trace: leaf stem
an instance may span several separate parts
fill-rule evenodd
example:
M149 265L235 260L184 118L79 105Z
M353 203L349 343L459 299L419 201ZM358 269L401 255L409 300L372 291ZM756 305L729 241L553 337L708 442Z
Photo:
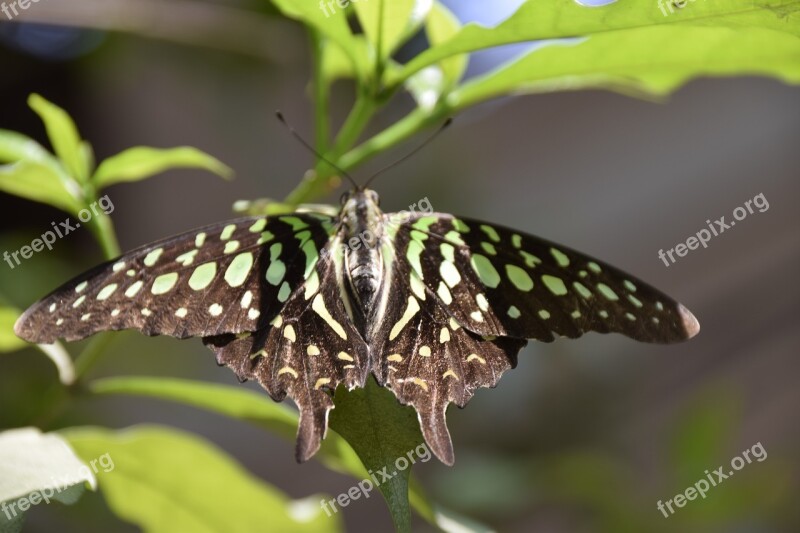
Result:
M339 164L342 168L347 169L360 165L365 161L411 137L422 130L445 119L449 110L444 106L439 106L432 112L424 111L417 109L398 122L346 153L339 160Z
M330 131L329 104L329 85L323 76L323 38L316 30L310 30L313 67L311 84L315 106L315 145L317 150L321 153L328 151L328 143Z

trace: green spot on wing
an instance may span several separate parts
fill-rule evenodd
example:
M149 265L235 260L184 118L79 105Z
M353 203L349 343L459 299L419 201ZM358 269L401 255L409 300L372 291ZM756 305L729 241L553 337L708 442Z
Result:
M559 250L555 248L551 248L550 251L553 256L561 267L565 267L569 266L570 262L569 258L565 254Z
M216 274L217 266L215 262L210 262L198 266L193 272L189 280L189 285L193 290L197 291L205 289L213 280Z
M534 283L529 274L524 269L512 264L508 264L505 266L506 274L511 282L518 290L526 292L530 291L534 287Z
M222 240L226 240L230 238L236 229L236 225L234 224L230 224L226 226L225 226L223 230L220 235L220 239Z
M253 233L258 233L262 231L265 227L267 222L266 219L262 218L253 223L249 228L249 231Z
M591 291L582 284L581 283L576 281L577 282L573 282L573 285L578 293L585 299L592 297L592 295Z
M618 300L618 296L611 288L606 285L602 283L598 283L597 287L600 292L609 300L615 301Z
M499 285L501 279L499 274L488 258L479 254L473 254L470 260L472 267L484 285L488 287L495 288Z
M460 233L468 233L470 230L468 226L462 221L460 219L454 218L453 217L452 222L453 228L459 232Z
M520 255L525 259L526 266L530 267L534 267L538 264L542 263L541 259L538 257L523 250L520 250Z
M165 249L161 248L157 248L146 255L143 261L146 266L150 267L154 266L157 261Z
M283 216L278 219L284 223L288 224L292 226L293 231L297 231L308 227L306 222L297 217L291 216Z
M421 231L426 232L428 231L430 227L438 221L438 218L433 216L426 216L420 218L412 224L412 227Z
M500 237L496 230L492 227L484 224L479 227L492 241L496 242L500 242Z
M563 295L567 294L567 289L564 283L560 278L549 275L543 275L542 280L549 290L555 295Z
M226 271L224 277L225 281L232 287L237 287L244 284L254 263L254 259L253 254L249 252L245 252L237 255L231 262Z
M178 273L174 272L173 273L169 273L158 276L154 281L150 292L155 295L165 294L171 290L178 281Z

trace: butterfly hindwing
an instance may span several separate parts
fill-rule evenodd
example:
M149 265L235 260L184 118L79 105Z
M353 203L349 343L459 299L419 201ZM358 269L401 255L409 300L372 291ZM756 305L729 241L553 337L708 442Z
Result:
M31 342L50 343L59 338L78 340L100 331L134 328L148 335L169 335L181 338L253 331L265 325L283 306L293 292L303 285L306 273L312 269L321 250L329 241L330 221L328 217L297 214L292 216L244 218L210 226L145 246L99 266L67 283L29 308L15 326L17 334ZM298 269L288 267L299 263Z
M227 365L242 379L257 379L274 400L282 400L287 394L297 405L300 412L296 453L298 461L305 461L317 451L326 432L328 413L333 406L330 393L341 383L350 390L363 386L369 370L369 352L366 344L347 316L340 294L337 254L342 254L334 242L322 251L324 258L317 263L303 288L293 293L280 312L264 327L253 333L238 335L229 334L203 338L204 343L216 353L218 363Z
M693 316L680 304L661 292L612 266L570 249L533 236L474 220L457 218L446 214L432 214L419 217L399 227L395 240L417 275L457 321L475 333L552 341L555 335L574 338L590 331L605 333L616 332L640 341L665 343L684 340L694 335L699 327Z
M495 387L503 372L516 366L517 352L528 343L525 339L479 335L462 327L447 311L440 301L424 288L407 262L395 257L391 260L393 296L388 302L380 328L373 341L372 371L380 384L390 388L402 404L413 406L417 412L424 438L436 456L446 464L452 465L454 461L453 447L445 419L447 407L451 402L461 407L465 406L478 387ZM393 248L386 246L383 253L392 254Z

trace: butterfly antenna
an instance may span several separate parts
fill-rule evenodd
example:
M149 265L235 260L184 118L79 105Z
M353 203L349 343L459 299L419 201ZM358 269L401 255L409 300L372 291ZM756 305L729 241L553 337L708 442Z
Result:
M313 154L336 170L350 181L357 190L359 187L353 178L345 171L333 163L315 149L299 134L289 125L281 111L277 109L276 116L278 119L299 142Z
M405 161L414 155L430 143L452 123L453 119L448 117L443 124L428 138L417 147L409 153L378 171L370 177L364 185L363 188L367 188L370 183L378 176Z

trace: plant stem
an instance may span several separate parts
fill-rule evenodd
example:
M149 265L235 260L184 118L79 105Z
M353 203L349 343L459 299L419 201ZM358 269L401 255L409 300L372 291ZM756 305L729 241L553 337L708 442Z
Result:
M333 153L334 157L338 158L346 151L355 144L377 109L377 105L370 95L363 91L359 91L352 109L344 123L338 135L334 144Z
M330 85L327 80L323 79L323 70L322 66L323 56L323 39L317 31L311 29L310 33L312 53L313 69L311 82L314 102L315 106L315 144L316 148L320 153L324 153L328 151L328 140L330 132L329 105L329 91Z
M448 114L449 109L444 106L439 106L431 113L417 109L398 122L343 155L339 160L339 164L345 169L352 168L361 164L368 159L404 141L425 128L442 121Z
M81 380L92 366L98 361L101 356L105 353L106 349L113 340L113 334L109 333L101 333L89 342L87 346L75 360L75 366L76 382Z
M102 249L106 259L112 259L120 255L120 248L116 236L112 220L108 215L101 213L94 218L90 227Z

